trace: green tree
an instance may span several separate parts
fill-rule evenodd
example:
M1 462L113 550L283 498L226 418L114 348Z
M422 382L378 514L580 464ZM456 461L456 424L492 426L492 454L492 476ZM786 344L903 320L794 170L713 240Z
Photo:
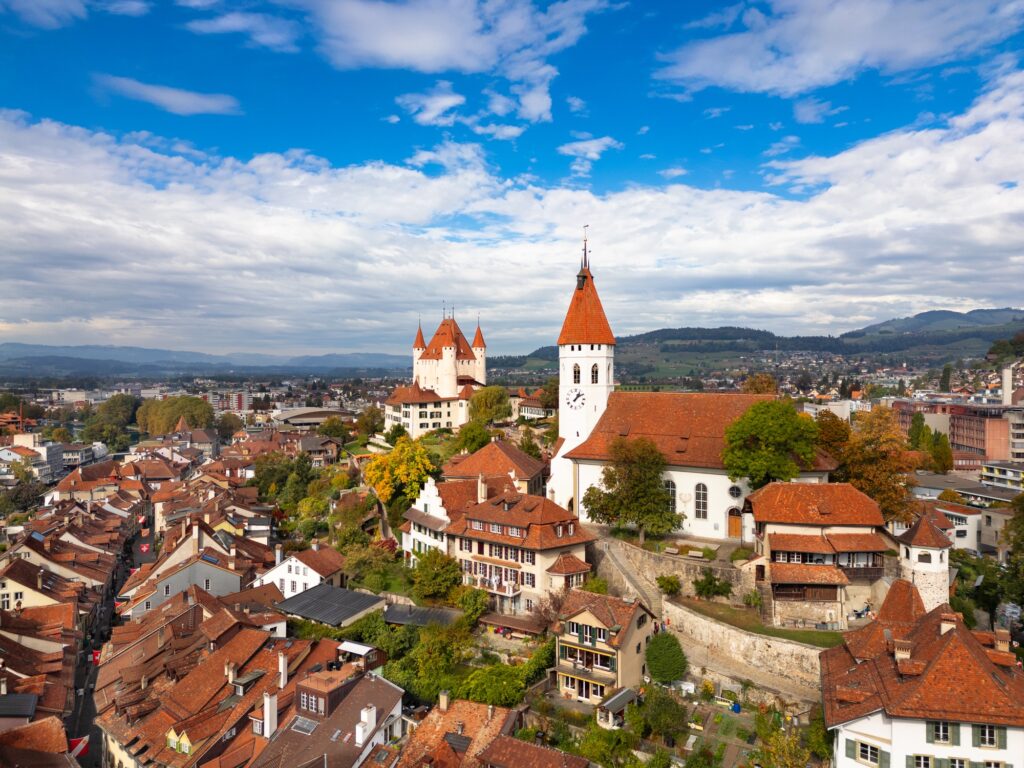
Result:
M489 611L490 597L485 590L464 586L458 592L455 602L464 615L463 617L469 627L474 627L482 616Z
M812 713L809 725L806 734L806 743L808 748L814 756L821 760L826 760L832 758L832 740L825 723L822 707L817 706Z
M413 585L413 596L420 600L429 600L434 601L447 599L454 589L460 585L462 580L462 573L458 561L446 555L438 549L430 548L426 553L421 554L412 575Z
M606 579L596 576L589 576L579 588L583 590L596 594L608 594L609 585Z
M349 438L349 431L347 425L340 417L331 415L317 428L317 433L322 436L335 438L343 442L347 442Z
M801 470L812 466L819 429L813 420L797 413L790 401L766 400L754 404L738 419L726 429L726 445L722 458L730 479L748 478L751 487L757 489L775 480L788 481L797 476Z
M696 745L686 760L685 764L686 768L721 768L722 762L722 757L720 753L713 749L707 744L702 741Z
M939 383L939 388L941 392L949 392L951 388L951 379L953 370L951 364L946 364L943 368Z
M910 513L908 491L912 484L910 473L913 468L913 461L907 451L907 445L899 427L892 409L876 405L871 411L859 414L845 454L846 464L850 483L876 501L879 505L886 521L897 519L907 521Z
M651 676L655 681L666 684L680 679L685 675L688 668L688 661L675 635L666 631L654 635L646 647L645 656L648 670Z
M632 751L638 740L635 734L623 729L607 730L591 722L580 739L576 751L583 757L605 768L624 768L635 764L636 759Z
M207 428L214 424L214 412L211 405L199 397L183 395L168 398L164 400L145 400L135 414L140 431L153 435L167 434L173 431L182 417L190 429Z
M952 470L954 465L953 454L948 437L945 433L936 433L930 453L933 467L935 471L944 474Z
M922 439L926 428L924 414L920 412L915 412L911 418L911 424L908 433L908 442L910 450L922 450Z
M399 494L409 499L415 499L423 485L434 470L433 462L427 449L418 441L414 441L405 436L396 441L393 450L386 454L378 454L367 464L364 475L367 483L372 486L379 499L386 504Z
M70 443L73 441L73 437L70 431L65 427L55 427L50 434L50 439L58 443Z
M474 420L464 424L460 429L455 444L456 450L463 450L469 453L473 453L491 442L491 434L483 423Z
M557 411L559 406L559 379L556 377L549 377L545 383L541 391L539 399L542 407L549 410Z
M806 768L810 759L811 751L802 744L799 731L794 728L789 730L777 729L752 752L751 757L753 761L765 768Z
M656 582L660 590L665 594L669 596L673 596L678 595L681 590L681 583L679 577L675 574L661 575L656 577Z
M945 489L938 495L938 500L948 502L964 505L966 503L966 499L959 493L952 489Z
M369 437L383 430L385 422L383 412L378 408L374 406L370 406L363 411L356 420L356 427L358 432L362 435Z
M719 596L726 597L731 595L732 585L728 580L719 578L710 568L705 568L701 577L693 580L694 590L698 597L709 600Z
M519 444L520 450L532 457L539 460L541 457L541 450L534 437L533 430L526 426Z
M235 414L230 412L224 412L216 419L216 429L221 440L230 440L235 433L244 428L244 424L241 418Z
M526 686L519 668L498 664L494 664L476 670L469 675L461 689L462 696L473 701L497 706L514 707L520 703L525 693Z
M475 421L479 421L486 424L507 420L511 414L508 391L502 386L488 386L476 391L470 401L470 418Z
M618 436L609 446L610 462L603 470L601 486L592 486L584 493L583 502L591 519L601 523L616 525L633 525L637 527L640 546L644 543L646 533L660 535L668 533L680 525L683 516L675 512L672 497L664 482L665 459L658 447L648 438L626 439Z
M642 704L631 704L627 709L626 718L627 724L640 738L646 738L650 733L667 741L677 739L687 731L687 709L672 693L659 686L651 686L645 690Z
M394 445L400 438L408 436L408 433L404 426L400 424L395 424L385 433L384 438L389 444Z
M832 457L840 465L831 474L831 480L839 482L845 481L846 477L844 462L845 451L851 434L851 427L847 420L839 417L830 410L824 409L818 413L816 420L818 431L817 448Z

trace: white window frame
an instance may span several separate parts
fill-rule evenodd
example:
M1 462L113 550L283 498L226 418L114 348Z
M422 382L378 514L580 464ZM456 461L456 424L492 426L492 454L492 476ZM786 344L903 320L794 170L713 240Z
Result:
M979 724L979 746L985 748L994 748L998 746L998 735L996 726L989 724Z
M579 624L574 621L569 621L567 625L568 629L568 634L575 636L579 634Z
M857 761L863 763L870 765L879 765L880 751L878 747L864 742L857 742Z
M926 755L914 755L914 768L933 768L933 757Z

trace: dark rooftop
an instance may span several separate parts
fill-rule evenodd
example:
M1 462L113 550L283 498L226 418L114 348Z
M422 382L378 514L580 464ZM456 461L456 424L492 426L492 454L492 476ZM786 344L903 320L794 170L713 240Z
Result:
M384 599L376 595L362 593L321 583L275 605L282 612L302 618L334 626L345 626L370 611L384 607Z
M462 612L454 609L421 607L408 605L395 605L391 604L386 607L384 616L386 624L411 625L423 627L433 624L448 626L454 623L462 616Z

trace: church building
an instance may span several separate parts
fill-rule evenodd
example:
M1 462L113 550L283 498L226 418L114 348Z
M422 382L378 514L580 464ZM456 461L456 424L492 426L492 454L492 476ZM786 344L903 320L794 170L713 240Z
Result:
M413 345L413 379L410 386L397 386L385 403L386 430L400 424L413 439L440 428L458 429L469 420L469 401L476 390L486 385L486 346L479 323L471 343L466 339L452 314L444 317L428 344L424 340L422 327L418 328Z
M588 488L600 484L603 468L609 464L611 444L617 439L649 438L660 449L666 461L665 487L671 493L671 508L685 516L679 533L702 538L753 541L752 522L744 524L743 503L750 489L745 480L730 481L722 462L726 429L753 404L772 396L732 393L615 392L614 361L616 341L596 289L585 245L584 254L559 338L559 434L547 489L549 498L588 521L582 498ZM822 454L795 481L825 483L836 462Z

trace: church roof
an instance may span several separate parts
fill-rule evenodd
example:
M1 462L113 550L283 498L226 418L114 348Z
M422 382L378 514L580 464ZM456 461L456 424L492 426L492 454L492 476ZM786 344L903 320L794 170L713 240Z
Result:
M588 266L583 266L577 276L577 285L572 297L558 340L558 345L571 344L600 344L615 345L616 341L605 314Z
M422 360L442 360L444 348L454 348L456 360L477 360L469 344L454 318L448 317L441 322L420 358Z

